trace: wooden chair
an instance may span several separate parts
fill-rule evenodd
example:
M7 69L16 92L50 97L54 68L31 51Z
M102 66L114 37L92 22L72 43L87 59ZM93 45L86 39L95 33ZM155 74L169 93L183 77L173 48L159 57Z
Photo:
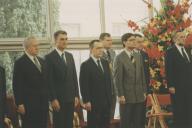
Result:
M147 98L147 107L150 107L151 105L151 109L148 113L147 111L147 115L146 115L148 119L148 128L157 128L158 126L157 125L159 122L159 126L161 128L168 128L168 127L165 121L165 117L169 116L173 116L173 113L172 112L168 112L162 111L161 106L164 106L171 105L170 95L169 94L161 95L156 95L154 92L153 94L149 94Z

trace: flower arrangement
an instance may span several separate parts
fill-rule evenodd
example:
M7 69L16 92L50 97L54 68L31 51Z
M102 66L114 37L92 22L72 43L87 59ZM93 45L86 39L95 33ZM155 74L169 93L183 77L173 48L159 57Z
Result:
M145 48L147 53L148 53L150 60L150 72L151 78L150 82L151 88L154 91L159 91L166 90L167 84L165 78L164 57L165 51L169 48L171 44L173 44L172 38L174 34L178 31L185 30L187 35L190 33L192 33L192 29L190 27L192 22L191 17L188 12L191 4L188 0L184 0L178 1L178 3L173 2L173 0L160 0L162 7L159 11L149 3L145 0L143 0L148 6L148 8L153 8L153 9L156 13L154 17L144 26L141 27L137 25L134 21L129 20L128 23L128 27L129 27L134 31L138 31L142 32L148 42ZM186 42L191 43L192 39L192 34L187 37Z

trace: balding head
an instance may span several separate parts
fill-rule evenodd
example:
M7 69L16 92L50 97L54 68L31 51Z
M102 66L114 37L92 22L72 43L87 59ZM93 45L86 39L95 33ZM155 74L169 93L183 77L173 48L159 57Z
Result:
M184 45L186 37L186 36L185 32L178 32L173 36L173 40L176 44L180 45Z
M24 40L23 45L24 48L27 53L33 56L36 56L38 54L39 48L38 49L39 45L39 44L37 40L34 36L29 36L31 37L28 37Z

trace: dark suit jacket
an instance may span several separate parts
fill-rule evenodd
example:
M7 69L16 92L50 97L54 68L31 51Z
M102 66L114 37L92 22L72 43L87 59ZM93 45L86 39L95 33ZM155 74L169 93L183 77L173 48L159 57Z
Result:
M76 72L75 63L72 54L68 52L65 52L66 62L67 60L67 66L64 65L60 56L56 50L53 50L52 52L47 55L46 56L46 61L48 65L49 71L49 80L50 98L52 100L57 99L61 102L73 102L75 98L75 97L79 97L79 93L77 77Z
M80 73L80 82L81 92L83 100L84 103L91 102L92 106L97 109L105 107L106 104L111 105L112 94L111 89L111 81L109 65L107 61L103 59L101 59L101 61L104 71L104 73L100 71L97 65L91 57L89 59L81 64Z
M112 83L111 81L112 85L112 94L115 95L117 94L117 90L115 84L114 83L113 77L114 78L113 74L114 76L113 71L113 64L116 54L114 50L113 49L109 49L109 53L111 58L111 61L109 58L106 52L103 52L103 54L102 58L108 61L108 62L110 66L111 73Z
M24 55L17 60L16 61L14 65L13 82L13 88L15 99L16 105L19 105L24 104L26 111L36 111L43 109L43 110L48 109L48 96L47 77L47 68L44 60L38 57L37 58L42 67L42 71L40 72L35 65L25 53Z
M0 67L0 126L2 126L3 125L4 117L6 113L6 83L5 80L6 82L5 77L5 72L4 68Z
M168 84L168 87L175 87L176 89L177 94L184 94L188 91L192 89L192 70L191 62L190 63L186 63L184 59L180 53L175 45L173 47L166 51L165 61L166 75L167 80ZM189 53L188 56L190 57ZM192 59L190 60L191 61L192 61Z
M140 52L142 56L144 68L145 77L147 86L147 92L151 91L149 90L150 78L149 64L149 57L147 53L141 50Z

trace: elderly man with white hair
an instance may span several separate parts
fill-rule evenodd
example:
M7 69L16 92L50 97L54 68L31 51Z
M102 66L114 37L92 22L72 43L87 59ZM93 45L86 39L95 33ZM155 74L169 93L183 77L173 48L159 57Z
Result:
M37 56L39 51L39 44L36 38L34 37L29 37L25 39L23 44L25 53L17 60L16 61L14 65L13 82L13 89L18 112L21 116L22 122L22 128L47 128L48 106L48 89L46 79L47 81L47 70L46 65L43 59Z

